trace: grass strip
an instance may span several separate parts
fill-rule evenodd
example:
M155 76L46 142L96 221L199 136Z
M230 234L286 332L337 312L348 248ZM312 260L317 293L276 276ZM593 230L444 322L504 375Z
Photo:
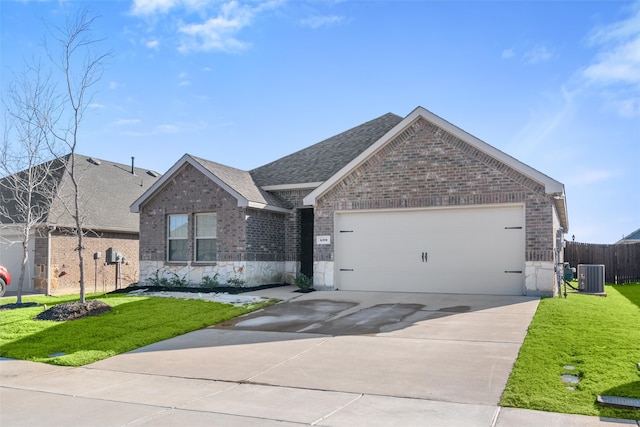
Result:
M541 300L500 402L501 406L515 407L554 412L640 420L640 411L605 408L596 403L597 395L608 395L633 398L640 398L640 372L638 368L640 361L640 283L621 285L606 285L605 290L607 297L570 293L567 298L550 298ZM579 384L567 384L562 379L563 374L573 375L579 378Z
M106 314L63 322L32 320L36 315L43 311L43 307L24 308L0 311L0 357L10 358L68 366L80 366L215 324L257 310L274 302L269 301L243 306L238 306L208 301L153 297L131 297L115 294L111 295L91 295L87 297L100 300L111 306L112 310ZM59 303L77 300L77 295L61 297L24 297L23 302L36 302L50 306Z

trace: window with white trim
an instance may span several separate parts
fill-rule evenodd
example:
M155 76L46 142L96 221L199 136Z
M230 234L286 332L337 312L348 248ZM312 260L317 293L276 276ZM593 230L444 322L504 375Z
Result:
M216 213L200 213L195 215L195 261L216 261L217 257L217 217Z
M167 257L168 261L188 261L188 215L180 215L169 215L167 222L168 227L167 238Z

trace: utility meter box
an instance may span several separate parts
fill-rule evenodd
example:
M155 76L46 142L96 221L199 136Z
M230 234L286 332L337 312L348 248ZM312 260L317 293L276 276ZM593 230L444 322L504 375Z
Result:
M108 264L113 264L117 263L117 252L116 248L111 247L106 250L106 255L105 262Z

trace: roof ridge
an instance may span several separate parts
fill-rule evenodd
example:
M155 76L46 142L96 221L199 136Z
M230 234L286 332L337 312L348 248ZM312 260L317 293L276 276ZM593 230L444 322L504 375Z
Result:
M387 113L383 115L356 126L309 146L259 167L249 171L258 186L281 185L292 185L304 183L324 182L344 166L374 143L404 118L391 113Z
M367 121L358 125L352 127L346 130L315 143L309 146L302 148L301 149L265 164L255 168L248 171L252 172L295 155L313 148L319 145L331 140L342 136L359 128L362 128L385 117L392 116L401 119L403 118L391 112L388 112L376 118Z

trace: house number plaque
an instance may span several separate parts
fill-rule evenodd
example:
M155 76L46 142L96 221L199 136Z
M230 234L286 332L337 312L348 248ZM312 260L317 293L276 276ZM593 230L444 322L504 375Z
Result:
M329 245L331 242L331 237L327 235L328 236L316 236L316 243L319 245Z

